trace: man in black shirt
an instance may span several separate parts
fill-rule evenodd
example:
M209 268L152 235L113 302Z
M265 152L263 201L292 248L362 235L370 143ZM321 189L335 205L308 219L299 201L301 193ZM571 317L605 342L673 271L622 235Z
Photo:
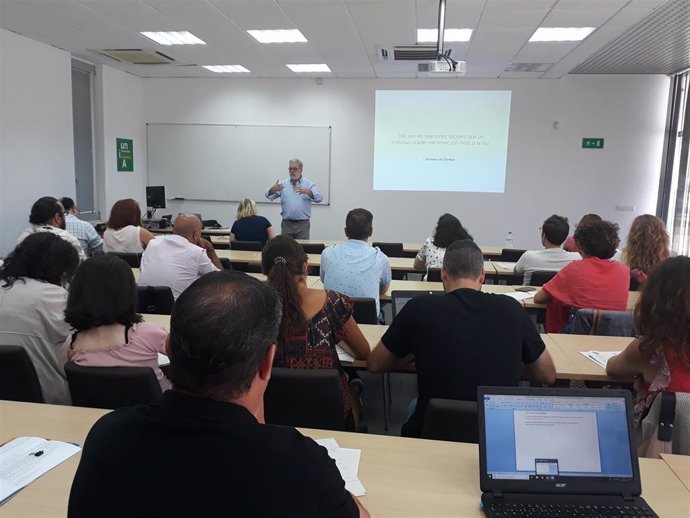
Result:
M106 415L96 423L88 435L70 494L68 517L180 516L189 517L369 517L368 513L346 489L337 468L324 449L292 428L263 424L263 395L270 377L282 311L278 294L266 285L242 273L225 271L207 274L196 281L178 298L171 319L171 332L165 345L171 361L172 391L167 391L157 403L120 409Z
M555 369L551 358L533 323L517 301L507 296L481 293L481 286L484 280L483 257L480 248L471 240L455 241L446 249L441 276L446 294L442 296L430 295L417 297L406 303L369 357L368 371L375 373L391 370L402 358L414 356L418 378L418 399L415 411L402 429L403 436L420 436L425 410L430 399L439 398L475 401L477 386L517 386L522 376L534 382L550 384L555 383Z

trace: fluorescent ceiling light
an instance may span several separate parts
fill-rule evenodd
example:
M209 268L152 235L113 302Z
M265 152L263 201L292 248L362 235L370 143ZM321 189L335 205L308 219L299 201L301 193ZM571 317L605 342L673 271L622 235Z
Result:
M461 29L457 28L449 28L444 30L444 42L466 42L470 41L472 33L472 29L464 28ZM417 43L423 43L436 42L438 39L438 29L417 29Z
M331 72L331 71L327 64L287 64L286 66L294 72L299 73L322 72Z
M219 73L249 73L250 71L244 67L240 65L215 65L213 66L204 66L202 67L212 72Z
M162 45L205 45L206 43L189 32L187 31L170 31L168 32L141 32L141 34L153 40Z
M570 41L580 41L584 39L596 29L593 27L539 27L528 41L530 42L548 42L559 41L563 42Z
M296 43L307 42L307 40L299 30L295 29L289 30L248 30L247 32L258 41L261 43Z

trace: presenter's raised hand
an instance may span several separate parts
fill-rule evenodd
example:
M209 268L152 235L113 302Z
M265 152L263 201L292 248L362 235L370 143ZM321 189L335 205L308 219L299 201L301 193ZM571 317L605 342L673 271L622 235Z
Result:
M307 188L299 186L295 188L295 192L299 193L300 194L305 194L311 198L313 197L313 194L311 190Z
M279 182L281 181L276 181L276 183L270 188L269 193L270 194L284 190L284 187L282 183Z

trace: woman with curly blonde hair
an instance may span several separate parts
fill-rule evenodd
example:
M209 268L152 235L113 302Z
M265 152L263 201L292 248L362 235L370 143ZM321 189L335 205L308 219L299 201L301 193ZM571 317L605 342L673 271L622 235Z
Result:
M631 269L631 278L640 283L646 281L648 275L657 265L670 257L669 240L663 221L655 216L646 214L639 216L634 220L629 232L627 242L622 254L622 261Z

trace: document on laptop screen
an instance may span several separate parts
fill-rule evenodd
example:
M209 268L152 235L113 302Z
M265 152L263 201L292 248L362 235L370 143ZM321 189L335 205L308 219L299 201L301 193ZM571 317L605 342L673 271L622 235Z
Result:
M596 413L590 412L566 411L568 412L516 410L514 415L516 469L520 471L535 471L535 460L540 459L557 459L559 472L598 473L602 472Z

